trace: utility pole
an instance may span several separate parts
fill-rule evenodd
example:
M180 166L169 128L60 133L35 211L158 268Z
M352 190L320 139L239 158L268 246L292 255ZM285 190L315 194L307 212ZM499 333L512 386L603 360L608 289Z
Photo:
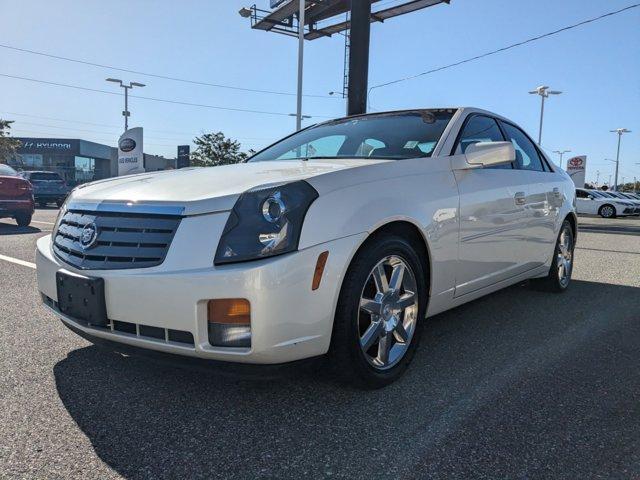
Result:
M129 85L125 85L122 80L113 78L107 78L106 81L117 83L124 89L125 104L124 109L122 113L125 119L124 122L124 127L125 133L128 129L128 117L130 116L130 112L128 110L128 91L134 87L145 87L145 84L140 83L136 82L130 82Z
M538 86L535 90L529 91L529 94L538 94L541 98L541 106L539 127L538 144L541 147L542 130L544 113L545 99L552 95L558 95L562 93L561 91L557 91L549 90L550 87L546 86Z
M618 135L617 154L616 158L615 179L615 183L614 190L617 191L618 189L618 180L619 164L620 148L622 135L625 133L630 133L631 131L625 128L619 128L614 130L610 130L610 132L619 134Z
M559 150L552 152L559 154L560 168L562 168L562 162L563 156L566 152L567 153L571 152L571 150L566 150L560 151Z

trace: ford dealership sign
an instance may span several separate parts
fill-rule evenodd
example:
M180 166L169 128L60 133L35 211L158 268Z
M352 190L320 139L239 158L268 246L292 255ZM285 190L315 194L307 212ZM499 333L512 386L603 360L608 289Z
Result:
M144 172L143 135L143 130L140 126L127 130L120 138L118 144L118 174L119 176Z

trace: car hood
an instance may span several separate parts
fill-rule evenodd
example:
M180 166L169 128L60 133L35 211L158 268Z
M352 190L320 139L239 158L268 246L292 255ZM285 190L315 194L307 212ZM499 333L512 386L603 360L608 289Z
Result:
M70 207L97 210L109 210L116 206L120 209L124 205L133 211L161 211L191 215L231 210L238 196L245 191L261 185L306 179L344 170L364 167L393 160L353 159L328 159L326 160L298 160L253 162L204 168L192 168L134 175L99 181L81 186L74 191L70 203Z

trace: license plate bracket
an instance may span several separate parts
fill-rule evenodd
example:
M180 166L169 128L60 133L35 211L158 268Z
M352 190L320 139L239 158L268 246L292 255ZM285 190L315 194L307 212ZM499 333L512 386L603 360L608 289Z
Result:
M56 274L56 279L58 303L58 307L62 313L68 316L87 324L104 326L108 325L109 321L107 316L104 289L104 279L94 277L90 277L58 271Z

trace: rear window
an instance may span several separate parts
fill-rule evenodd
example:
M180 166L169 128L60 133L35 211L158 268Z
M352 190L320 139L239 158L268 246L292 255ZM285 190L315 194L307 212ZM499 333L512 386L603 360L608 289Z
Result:
M18 173L12 168L7 165L4 164L0 164L0 176L18 176Z
M57 181L62 181L62 178L57 173L49 172L34 172L29 174L29 179L32 180L36 180Z

